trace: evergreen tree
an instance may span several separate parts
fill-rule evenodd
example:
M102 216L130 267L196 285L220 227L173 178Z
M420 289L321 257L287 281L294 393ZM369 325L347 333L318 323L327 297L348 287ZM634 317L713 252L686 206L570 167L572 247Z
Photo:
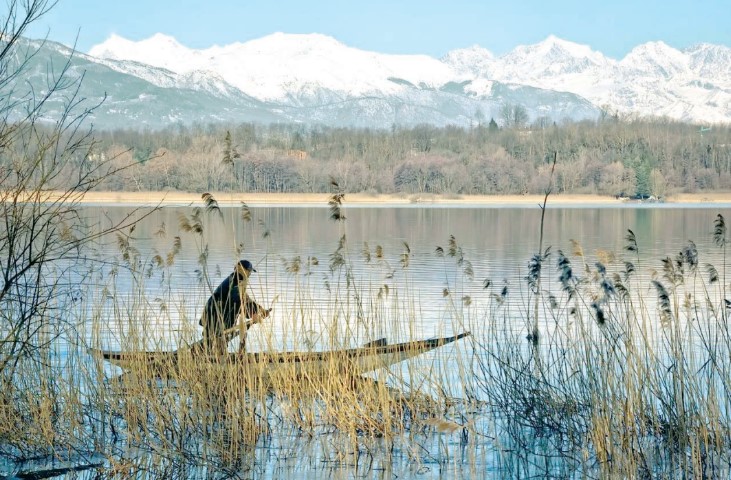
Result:
M646 164L641 164L637 166L636 165L635 170L636 186L635 195L639 198L645 198L649 197L651 193L650 170Z

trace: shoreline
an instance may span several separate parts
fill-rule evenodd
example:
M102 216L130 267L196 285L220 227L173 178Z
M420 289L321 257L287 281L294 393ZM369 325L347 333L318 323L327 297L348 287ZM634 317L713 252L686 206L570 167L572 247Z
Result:
M351 193L344 196L344 206L480 206L503 206L542 205L545 195L446 195L424 194L377 194ZM615 206L641 204L653 205L674 204L731 204L731 192L683 194L672 195L659 202L643 202L618 199L612 196L585 194L551 194L548 198L548 206ZM120 205L175 206L202 205L203 201L200 194L183 192L89 192L80 200L80 204L97 205ZM327 206L330 194L324 193L237 193L211 192L220 206L239 206L242 202L250 206L285 205Z

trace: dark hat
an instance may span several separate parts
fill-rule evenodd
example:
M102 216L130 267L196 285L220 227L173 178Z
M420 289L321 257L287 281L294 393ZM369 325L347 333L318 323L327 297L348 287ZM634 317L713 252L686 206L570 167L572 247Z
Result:
M250 271L257 272L256 268L255 270L251 262L247 260L241 260L239 263L243 268Z

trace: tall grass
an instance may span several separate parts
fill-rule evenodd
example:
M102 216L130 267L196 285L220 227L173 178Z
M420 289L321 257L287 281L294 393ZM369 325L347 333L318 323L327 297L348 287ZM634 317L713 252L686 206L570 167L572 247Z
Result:
M662 260L663 270L652 273L645 284L637 274L636 253L640 245L633 232L628 231L627 258L615 258L610 265L584 256L580 249L572 256L559 251L555 261L559 291L539 291L542 311L541 342L537 349L529 348L524 333L507 330L500 315L487 316L487 334L480 339L474 378L484 396L500 413L500 436L524 447L512 449L509 456L519 466L513 473L521 476L528 471L550 474L558 467L584 475L655 478L695 477L710 478L729 475L729 363L731 356L726 315L728 305L726 287L719 280L727 266L704 265L693 241L676 256ZM539 453L524 442L538 436L551 446ZM719 215L716 228L717 244L725 249L725 241L718 239L724 219Z
M209 271L205 234L208 223L222 219L201 208L180 219L181 230L173 233L167 252L149 252L136 248L134 237L120 235L118 261L102 272L89 273L97 282L85 289L84 300L67 309L68 320L63 330L42 332L52 338L31 362L19 364L14 377L4 377L0 397L0 453L15 462L4 467L17 474L29 459L52 458L77 466L95 466L94 475L106 478L134 476L167 477L296 477L304 470L345 478L357 475L414 476L443 473L474 477L720 477L729 475L731 352L725 267L726 230L724 217L718 216L711 232L718 252L700 251L691 241L648 277L638 254L643 242L629 230L625 252L585 255L577 241L570 251L543 250L542 268L521 287L481 278L454 235L433 252L451 278L444 290L450 332L470 330L474 335L444 349L449 364L428 356L367 376L348 374L353 368L339 355L328 357L320 374L302 373L293 361L273 375L264 363L248 363L244 354L208 358L186 347L200 339L197 316L174 290L169 277L184 243L198 249L200 288L211 288L223 272ZM276 304L276 317L249 331L249 344L271 352L293 344L300 351L334 351L376 340L383 331L391 338L418 338L419 292L415 291L408 271L425 257L416 256L407 243L399 252L386 252L378 245L350 246L342 196L336 192L330 203L332 218L342 224L335 249L326 260L303 254L285 259L267 251L267 261L280 261L288 277L285 284L267 284L261 302L287 289L286 303ZM87 353L88 346L131 352L180 348L178 357L152 365L142 357L124 374ZM353 266L354 260L398 273L399 282L364 279ZM474 282L483 286L481 295L467 293ZM328 298L313 292L325 282ZM710 254L722 261L718 266L704 260ZM527 295L528 301L511 301L511 297ZM163 286L150 292L150 283Z
M444 415L448 398L430 386L434 362L411 362L409 370L382 371L373 376L350 374L354 367L343 355L331 354L316 374L301 371L296 361L279 367L275 376L265 363L251 363L251 358L239 353L224 357L209 357L196 348L188 348L200 339L196 320L170 293L170 273L184 242L191 242L199 252L198 280L202 289L212 289L221 273L209 271L205 231L208 222L221 220L212 209L197 208L179 222L181 230L172 238L169 252L147 252L137 248L132 233L118 235L119 258L96 276L97 284L86 289L84 303L68 315L77 315L74 330L65 330L56 343L60 350L27 365L40 370L21 369L3 392L0 414L0 448L20 464L33 457L85 462L84 455L94 452L105 457L100 476L148 475L152 476L241 475L253 468L252 455L256 448L290 448L303 441L317 444L322 437L328 441L314 448L312 454L337 460L339 472L359 469L374 448L391 455L395 444L414 431L456 428ZM353 272L345 227L326 267L329 298L315 300L310 288L309 270L320 264L314 257L282 259L295 287L289 304L277 306L280 331L265 325L256 329L257 343L269 350L281 349L284 344L297 345L299 351L336 351L375 340L374 334L394 322L388 316L410 306L398 300L398 289L372 291ZM102 364L99 358L86 352L87 347L110 347L125 352L179 349L175 359L163 359L153 365L141 354L125 373ZM407 324L402 331L391 331L394 339L415 332ZM422 461L421 453L408 453L409 463ZM286 286L268 285L274 293ZM163 285L151 293L150 284ZM213 198L203 199L211 206Z

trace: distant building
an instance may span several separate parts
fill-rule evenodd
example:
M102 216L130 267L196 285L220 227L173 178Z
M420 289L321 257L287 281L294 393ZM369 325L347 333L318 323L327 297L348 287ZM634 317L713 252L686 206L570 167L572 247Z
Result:
M300 160L304 160L308 158L308 154L306 151L300 150L288 150L287 152L287 156L291 158L294 158Z

